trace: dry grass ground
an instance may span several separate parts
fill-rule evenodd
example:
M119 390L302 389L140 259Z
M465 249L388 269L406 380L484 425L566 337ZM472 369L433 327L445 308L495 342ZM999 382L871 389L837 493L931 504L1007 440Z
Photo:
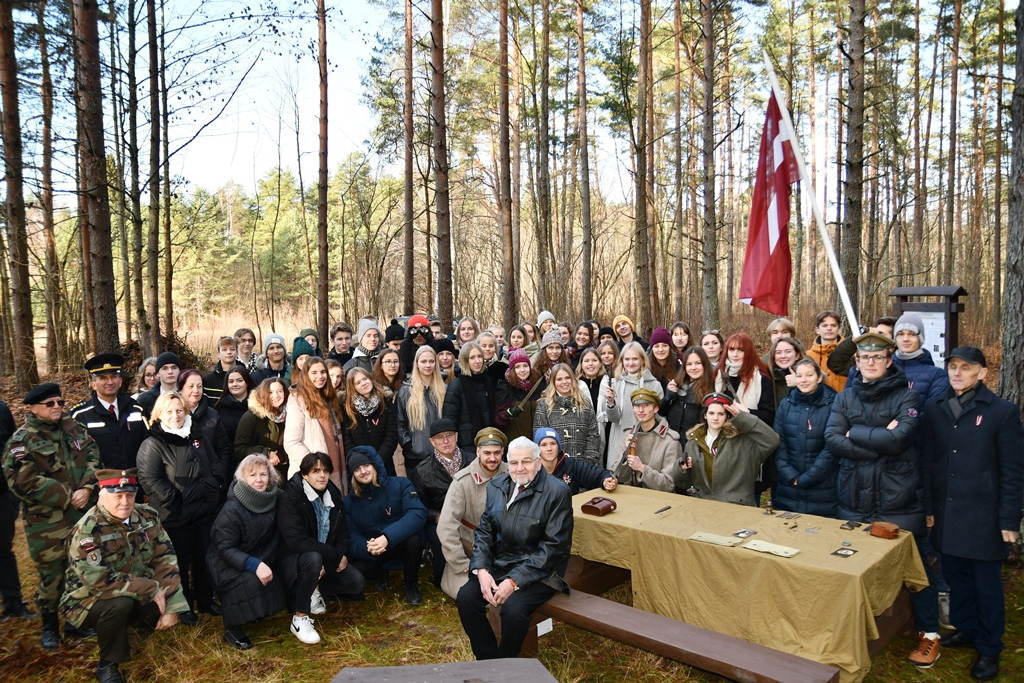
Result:
M392 576L392 590L383 594L368 592L365 603L328 602L328 613L316 619L323 640L313 647L299 643L288 631L290 616L283 613L247 629L256 647L248 652L237 652L222 643L220 619L202 615L199 627L181 627L149 637L134 660L121 668L132 682L189 683L220 681L235 683L327 683L344 666L387 666L469 660L473 657L452 600L429 585L428 570L424 569L420 584L426 586L424 606L410 609L399 593L397 576ZM677 681L722 681L718 677L559 623L551 634L542 638L539 659L561 683L665 683ZM10 620L0 624L0 682L81 683L93 680L96 655L95 640L63 645L53 654L39 648L39 621ZM917 682L967 683L974 652L946 650L933 670L918 671L904 660L914 644L909 636L894 640L874 661L868 683ZM1008 624L1002 681L1024 681L1024 581L1018 568L1004 571L1007 588ZM16 548L24 592L30 597L37 582L19 525ZM628 584L610 592L605 596L627 604L632 600Z

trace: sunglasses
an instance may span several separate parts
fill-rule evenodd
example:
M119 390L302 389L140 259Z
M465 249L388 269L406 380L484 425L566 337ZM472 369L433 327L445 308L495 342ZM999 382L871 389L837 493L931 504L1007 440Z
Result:
M712 334L718 335L721 332L717 329L710 329L706 330L703 330L701 333L702 336Z
M65 400L61 399L53 399L40 404L48 408L58 407L62 407L66 404Z

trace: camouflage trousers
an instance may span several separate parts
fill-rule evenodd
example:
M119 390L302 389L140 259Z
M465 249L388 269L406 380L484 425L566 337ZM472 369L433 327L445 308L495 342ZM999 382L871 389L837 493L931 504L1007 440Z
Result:
M65 544L74 526L85 511L70 508L62 511L62 518L58 521L34 522L31 513L26 517L25 530L29 554L36 566L39 576L39 585L35 594L35 603L40 612L57 612L65 583L65 576L68 566L68 558Z

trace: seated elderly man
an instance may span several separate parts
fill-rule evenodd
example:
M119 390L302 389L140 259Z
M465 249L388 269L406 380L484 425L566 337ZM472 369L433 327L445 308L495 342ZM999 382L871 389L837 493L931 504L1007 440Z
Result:
M518 437L508 445L508 473L491 480L487 488L486 506L477 528L468 581L460 590L456 599L460 617L477 659L517 657L528 630L533 612L558 590L569 592L563 578L570 554L573 524L570 490L565 484L547 473L541 463L539 447L526 437ZM499 645L485 614L487 607L501 607L501 641Z
M468 580L470 561L474 544L475 531L485 508L488 484L494 478L507 472L508 466L502 461L507 439L501 431L491 426L478 432L475 438L476 458L456 473L447 493L437 521L437 534L443 551L445 564L441 582L441 589L454 599L460 589Z
M176 556L156 510L144 505L135 505L138 483L136 467L125 470L99 470L97 474L99 493L99 503L86 513L71 532L68 545L69 565L65 590L60 605L67 622L78 628L85 626L95 628L99 643L99 661L95 677L102 683L124 683L125 679L118 669L118 663L130 661L129 628L133 628L136 637L143 637L153 630L169 629L178 623L178 614L190 609L181 589Z

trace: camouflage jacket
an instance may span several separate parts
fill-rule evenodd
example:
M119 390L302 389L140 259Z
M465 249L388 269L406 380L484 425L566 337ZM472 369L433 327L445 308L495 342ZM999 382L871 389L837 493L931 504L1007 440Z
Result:
M72 493L81 487L95 491L97 481L94 473L100 466L99 448L83 426L65 413L57 422L42 421L30 415L25 424L18 429L7 444L3 457L3 470L12 492L28 506L27 523L57 521L51 519L53 509L64 510L70 506Z
M166 613L180 613L188 610L188 604L181 589L177 559L168 535L161 525L158 511L144 505L137 505L127 522L114 518L97 505L86 512L73 530L68 543L69 566L67 571L65 592L61 600L61 612L67 620L78 628L83 624L89 611L97 601L121 597L130 597L145 605L152 601L158 590L163 589L166 596Z

